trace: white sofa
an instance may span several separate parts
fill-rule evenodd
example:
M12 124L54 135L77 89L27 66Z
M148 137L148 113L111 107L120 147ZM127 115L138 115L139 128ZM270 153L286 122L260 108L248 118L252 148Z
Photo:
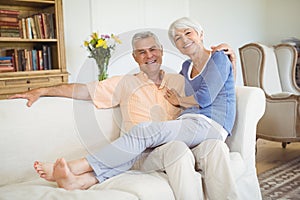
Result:
M168 200L175 199L166 177L163 173L144 173L137 171L122 174L114 177L85 191L78 190L74 191L67 191L57 187L55 183L48 182L38 177L33 168L33 161L38 160L53 162L59 157L64 157L68 160L81 157L92 151L96 146L100 146L118 137L120 116L118 108L113 109L97 110L91 102L54 97L43 97L29 108L25 105L26 101L22 99L0 101L0 150L1 154L0 161L0 200L37 199L65 199L130 200ZM231 151L230 155L234 173L239 190L241 199L257 200L261 198L255 167L255 152L256 126L265 109L265 96L261 89L250 87L238 86L237 90L237 117L232 136L226 141Z

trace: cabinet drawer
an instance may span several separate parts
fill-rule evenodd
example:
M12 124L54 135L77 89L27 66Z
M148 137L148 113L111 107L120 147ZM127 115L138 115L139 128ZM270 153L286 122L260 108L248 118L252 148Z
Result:
M19 93L30 90L31 89L41 87L45 87L62 83L63 81L63 76L56 76L55 77L51 77L31 78L18 79L8 80L1 80L0 83L0 94L12 94ZM0 98L1 100L1 96Z
M60 77L44 77L40 78L29 78L21 79L7 80L3 81L3 86L7 87L12 86L23 86L27 85L28 86L32 84L39 84L51 82L61 82L62 80L62 78Z

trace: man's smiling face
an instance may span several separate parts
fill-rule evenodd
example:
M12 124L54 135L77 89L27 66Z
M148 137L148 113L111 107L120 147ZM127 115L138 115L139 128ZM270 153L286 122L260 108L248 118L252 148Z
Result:
M156 42L154 38L150 37L142 39L136 41L135 46L134 53L133 51L133 56L135 60L139 65L141 70L147 74L151 74L154 72L158 72L160 71L160 67L162 63L163 50L162 49Z

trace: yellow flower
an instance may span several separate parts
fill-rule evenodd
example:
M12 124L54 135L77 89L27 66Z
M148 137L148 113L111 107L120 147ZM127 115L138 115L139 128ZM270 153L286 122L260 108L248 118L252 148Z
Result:
M97 32L93 32L91 36L93 40L94 39L97 40L98 38L98 33Z
M88 41L84 41L84 46L87 47L89 46L89 42Z
M116 36L113 34L111 34L111 37L119 44L121 44L122 43L120 39Z
M100 39L97 41L96 48L103 47L105 49L107 49L107 44L105 40L101 39Z

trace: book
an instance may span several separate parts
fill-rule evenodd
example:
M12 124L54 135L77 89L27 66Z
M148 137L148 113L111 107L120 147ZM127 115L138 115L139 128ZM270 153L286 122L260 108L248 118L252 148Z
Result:
M0 21L7 22L18 22L18 18L14 16L6 15L4 15L0 14Z
M12 56L0 56L0 61L11 60L12 58Z
M38 37L37 38L37 33L34 20L33 17L29 17L30 23L31 28L32 36L33 39L37 39Z
M40 37L41 39L45 39L45 35L44 31L43 22L42 15L40 14L36 14L35 17L36 15L37 27L39 30L38 32L40 33Z
M10 66L0 66L0 72L14 72L14 67Z
M17 22L12 22L0 21L0 26L6 26L15 27L19 27L19 23Z
M36 71L37 69L38 71L38 64L37 51L38 50L34 49L32 51L32 70Z
M30 71L31 70L30 61L30 57L29 52L31 52L27 49L24 49L25 57L25 71Z
M19 30L19 26L14 26L4 25L0 25L0 29L3 30L7 29L14 30Z
M33 17L36 30L37 38L41 39L42 38L41 33L40 23L39 20L38 15L34 15Z
M29 17L25 19L25 23L27 32L27 37L28 39L32 39L33 38L32 34L31 25L30 18Z
M25 71L26 69L26 62L25 55L25 51L24 49L20 49L16 52L18 52L18 58L19 66L19 70L17 71Z
M42 49L43 61L44 70L48 70L48 52L47 45L42 45Z
M12 57L10 56L1 56L0 59L0 72L10 72L14 71L13 63L12 61Z
M51 70L53 69L52 64L52 53L51 46L47 46L48 60L47 58L48 64L48 69Z
M8 49L6 50L6 54L7 56L11 56L12 58L13 66L15 71L19 71L18 56L17 49L15 48L13 49Z
M11 62L7 63L0 63L0 67L8 66L13 67L13 63Z
M19 38L20 37L20 33L18 31L17 33L11 32L0 32L0 37L18 37Z
M26 22L25 18L23 18L21 19L22 31L22 35L24 39L25 39L29 38L27 36L27 29L26 24L25 20Z
M20 11L14 10L12 10L0 9L0 14L6 14L15 15L19 15L20 13Z
M44 38L47 39L49 39L49 34L48 25L46 24L48 24L47 20L48 22L47 18L47 14L45 13L41 13L42 19L42 25L44 34Z
M0 33L5 33L9 32L14 33L19 33L19 29L0 29Z
M43 70L44 68L43 58L43 54L42 50L37 50L38 65L38 70Z
M52 13L48 13L46 14L47 16L47 28L49 33L48 37L49 35L49 39L55 39L55 33L54 18L54 14Z

